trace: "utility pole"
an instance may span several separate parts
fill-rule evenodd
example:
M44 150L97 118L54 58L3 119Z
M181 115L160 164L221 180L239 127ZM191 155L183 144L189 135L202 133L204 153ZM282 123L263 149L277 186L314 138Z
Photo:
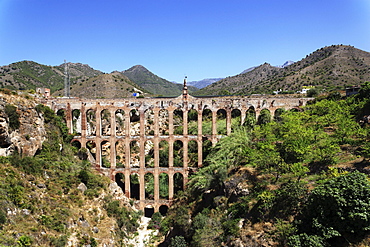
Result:
M64 73L64 96L69 98L70 96L70 79L68 69L68 63L67 65L66 60L64 60L64 70L65 68Z

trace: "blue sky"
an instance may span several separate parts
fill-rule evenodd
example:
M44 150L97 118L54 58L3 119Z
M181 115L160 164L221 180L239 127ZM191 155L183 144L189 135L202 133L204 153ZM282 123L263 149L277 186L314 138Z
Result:
M280 65L289 60L297 61L319 48L334 44L346 44L370 52L370 0L286 0L282 1L272 0L106 0L62 0L0 0L0 66L23 60L30 60L47 65L58 65L66 61L88 64L94 68L108 73L115 70L122 71L139 64L144 66L157 75L168 80L181 82L186 74L189 81L211 78L232 76L250 67L267 62L273 65Z

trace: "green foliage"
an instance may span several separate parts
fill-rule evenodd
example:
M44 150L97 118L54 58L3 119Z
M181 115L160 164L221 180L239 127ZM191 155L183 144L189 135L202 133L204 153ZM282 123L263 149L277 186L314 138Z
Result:
M306 95L308 96L306 97L317 97L319 93L318 89L314 88L313 88L309 90L308 90Z
M171 238L171 241L169 246L172 247L186 247L188 246L186 241L184 237L182 236L175 236Z
M163 216L159 213L161 212L155 212L152 216L147 228L150 229L160 229L161 223Z
M33 240L32 238L26 235L22 235L17 242L17 246L21 247L32 246Z
M367 176L359 172L355 172L341 175L328 180L314 189L308 198L307 204L302 212L301 219L301 223L299 227L300 232L319 236L324 239L329 239L336 236L341 236L350 234L361 235L370 229L370 211L369 213L370 203L369 199L370 193L370 183Z
M20 117L18 112L17 111L17 107L13 105L7 104L4 109L4 110L8 117L9 121L9 127L13 130L19 129L20 125L19 117Z
M0 229L3 227L1 226L7 222L7 217L4 211L2 210L0 210Z

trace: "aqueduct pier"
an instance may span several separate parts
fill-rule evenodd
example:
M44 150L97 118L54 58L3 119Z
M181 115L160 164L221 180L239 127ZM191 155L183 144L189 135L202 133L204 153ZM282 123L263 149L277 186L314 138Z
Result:
M311 98L250 97L242 96L202 97L191 97L184 89L184 94L175 98L137 98L103 99L57 98L50 98L46 100L45 104L58 113L63 112L70 133L75 135L72 142L77 143L80 148L85 148L88 158L99 172L118 182L122 188L126 196L135 199L135 205L142 210L149 208L155 211L166 210L170 205L177 190L183 189L191 172L202 166L207 146L216 144L220 138L231 133L236 126L242 125L250 111L254 112L254 117L258 118L262 110L267 109L273 117L279 108L287 110L304 106ZM147 191L149 180L152 184L153 191ZM160 188L160 184L167 184L168 188Z

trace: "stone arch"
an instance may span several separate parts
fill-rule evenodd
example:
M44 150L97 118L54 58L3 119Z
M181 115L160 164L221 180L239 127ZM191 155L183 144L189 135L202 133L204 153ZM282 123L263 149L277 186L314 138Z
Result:
M88 109L86 112L86 123L87 131L86 135L89 136L96 136L96 114L94 110L92 109Z
M162 136L168 136L169 134L169 113L167 109L161 109L159 112L158 120L159 130L159 135Z
M118 140L115 145L116 161L116 167L119 168L124 168L125 166L126 159L125 148L125 141L123 140Z
M183 142L180 140L176 140L173 144L173 163L174 161L173 166L176 167L183 167L183 160L184 162L183 155Z
M140 115L138 110L134 109L133 108L130 112L130 135L133 136L139 136L140 134Z
M167 173L163 172L159 174L159 197L160 199L164 199L168 200L169 198L169 177Z
M144 180L145 184L144 189L145 187L145 199L148 200L154 200L154 176L151 172L147 172L144 176Z
M177 194L179 190L180 191L184 191L184 177L182 173L178 172L173 175L173 188L174 194Z
M130 198L138 200L140 200L140 177L138 173L134 172L130 174Z
M246 115L244 120L243 125L244 126L251 128L255 125L257 121L256 116L256 112L254 106L252 106L246 111Z
M169 167L169 145L167 141L163 140L159 142L159 167Z
M198 114L197 110L193 109L190 109L188 112L188 134L191 135L197 135L198 133Z
M64 119L66 115L65 113L65 109L59 109L58 111L57 109L56 115L62 117Z
M281 116L285 111L285 109L283 108L279 108L275 110L274 115L274 119L276 122L280 122L282 121L282 117Z
M241 111L238 109L233 109L231 112L231 129L232 131L240 127L241 125Z
M115 177L115 181L120 188L121 188L124 193L125 191L125 177L123 173L116 173Z
M72 119L73 133L77 135L81 135L81 113L79 109L76 109L72 110Z
M150 218L152 217L155 211L154 207L151 205L147 205L144 209L144 215L145 217Z
M152 109L146 109L144 113L144 123L145 135L150 136L154 136L154 131L155 133L154 126L154 113Z
M159 212L162 216L166 216L169 208L167 205L161 205L159 208Z
M125 114L124 110L120 109L119 109L115 112L116 130L116 135L119 136L124 136L125 134Z
M153 168L154 166L154 143L150 140L146 140L144 144L145 163L145 167L149 168Z
M107 109L105 109L101 111L101 135L104 136L108 136L110 135L111 121L110 123L111 116L110 111Z
M71 145L79 150L79 148L80 150L82 146L80 141L76 139L74 139L71 141Z
M220 135L225 135L227 134L226 125L226 110L224 109L219 109L217 112L217 125L216 123L217 130L217 134Z
M130 144L130 167L139 167L140 165L140 143L137 141L131 141Z
M198 142L194 140L192 140L188 142L188 166L191 167L198 167Z
M266 124L270 122L271 122L271 114L270 110L269 110L265 108L261 110L259 115L258 117L257 124L261 125L262 124Z
M205 135L212 135L212 111L209 109L204 109L202 113L202 134Z
M86 147L88 151L88 155L90 162L95 163L96 161L96 143L94 141L90 140L91 141L87 141L86 146Z
M177 135L183 135L183 111L180 109L175 109L173 113L173 118L174 134Z
M112 167L111 166L110 155L110 142L108 141L102 141L101 144L101 167L108 168Z

